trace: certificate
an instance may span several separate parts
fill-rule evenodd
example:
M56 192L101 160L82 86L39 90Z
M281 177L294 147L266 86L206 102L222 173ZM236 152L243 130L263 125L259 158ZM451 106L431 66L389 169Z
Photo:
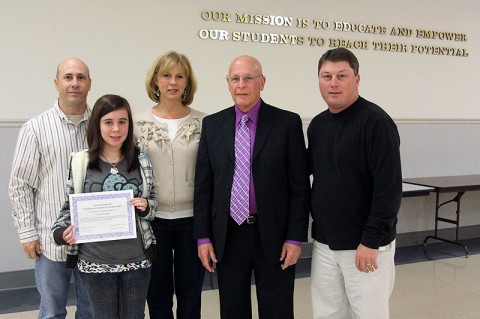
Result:
M75 235L76 243L82 243L95 242L136 238L136 223L134 206L129 202L133 197L133 190L124 190L122 191L98 192L69 195L71 217Z

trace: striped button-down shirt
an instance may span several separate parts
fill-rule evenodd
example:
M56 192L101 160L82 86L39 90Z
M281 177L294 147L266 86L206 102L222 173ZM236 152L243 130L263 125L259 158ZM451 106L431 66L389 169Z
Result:
M21 128L18 139L14 156L9 186L9 194L13 209L12 215L22 244L36 240L40 241L42 254L49 259L55 261L66 261L66 246L57 246L49 237L51 227L59 215L61 207L66 199L66 185L70 154L86 148L86 129L90 112L88 108L79 124L75 125L60 109L57 100L52 108L26 122Z

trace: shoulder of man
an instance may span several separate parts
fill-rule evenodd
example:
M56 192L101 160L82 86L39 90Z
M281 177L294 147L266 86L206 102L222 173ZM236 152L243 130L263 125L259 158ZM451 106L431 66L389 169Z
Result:
M375 103L365 99L366 98L359 97L359 102L362 104L359 110L368 112L372 116L385 119L392 120L391 118L385 110L381 107Z
M28 120L27 119L26 123L30 123L34 122L39 121L48 117L50 117L53 115L58 114L55 108L54 107L50 107L52 108L47 109L42 112L37 114Z
M212 114L208 115L207 114L204 118L204 123L221 120L225 118L235 114L234 107L235 106L232 106L227 108Z
M268 104L262 101L260 112L261 115L261 113L268 114L269 117L275 117L281 119L290 120L294 120L301 119L299 114L279 107Z
M50 123L52 118L56 115L56 111L53 107L51 108L46 110L42 112L27 120L22 126L22 130L26 130L27 129L33 132L36 132L33 134L37 134L39 131L43 131L46 129L51 129L54 127L50 126L46 126L45 124L46 122Z

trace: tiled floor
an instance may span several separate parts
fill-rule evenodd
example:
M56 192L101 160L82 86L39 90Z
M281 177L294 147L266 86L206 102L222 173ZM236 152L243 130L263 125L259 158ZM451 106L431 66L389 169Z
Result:
M462 255L463 251L461 247L445 244L433 244L428 246L426 250L421 247L398 248L397 253L396 281L393 294L391 298L391 319L423 319L480 318L480 239L466 241L471 255L467 259ZM304 319L311 318L310 277L296 279L295 302L295 318ZM219 318L218 290L206 290L203 294L202 318L213 319ZM0 315L0 319L27 318L36 318L38 311L24 311ZM74 306L69 308L68 318L74 318ZM252 296L256 293L252 285Z

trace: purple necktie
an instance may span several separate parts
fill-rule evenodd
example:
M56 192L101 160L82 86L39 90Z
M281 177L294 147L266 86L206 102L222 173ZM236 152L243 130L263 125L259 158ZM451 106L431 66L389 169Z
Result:
M230 209L232 218L240 225L246 220L249 215L249 195L250 173L250 165L251 161L250 154L250 137L249 130L246 123L249 119L245 113L242 117L237 129L235 139L235 163L233 181L231 196Z

